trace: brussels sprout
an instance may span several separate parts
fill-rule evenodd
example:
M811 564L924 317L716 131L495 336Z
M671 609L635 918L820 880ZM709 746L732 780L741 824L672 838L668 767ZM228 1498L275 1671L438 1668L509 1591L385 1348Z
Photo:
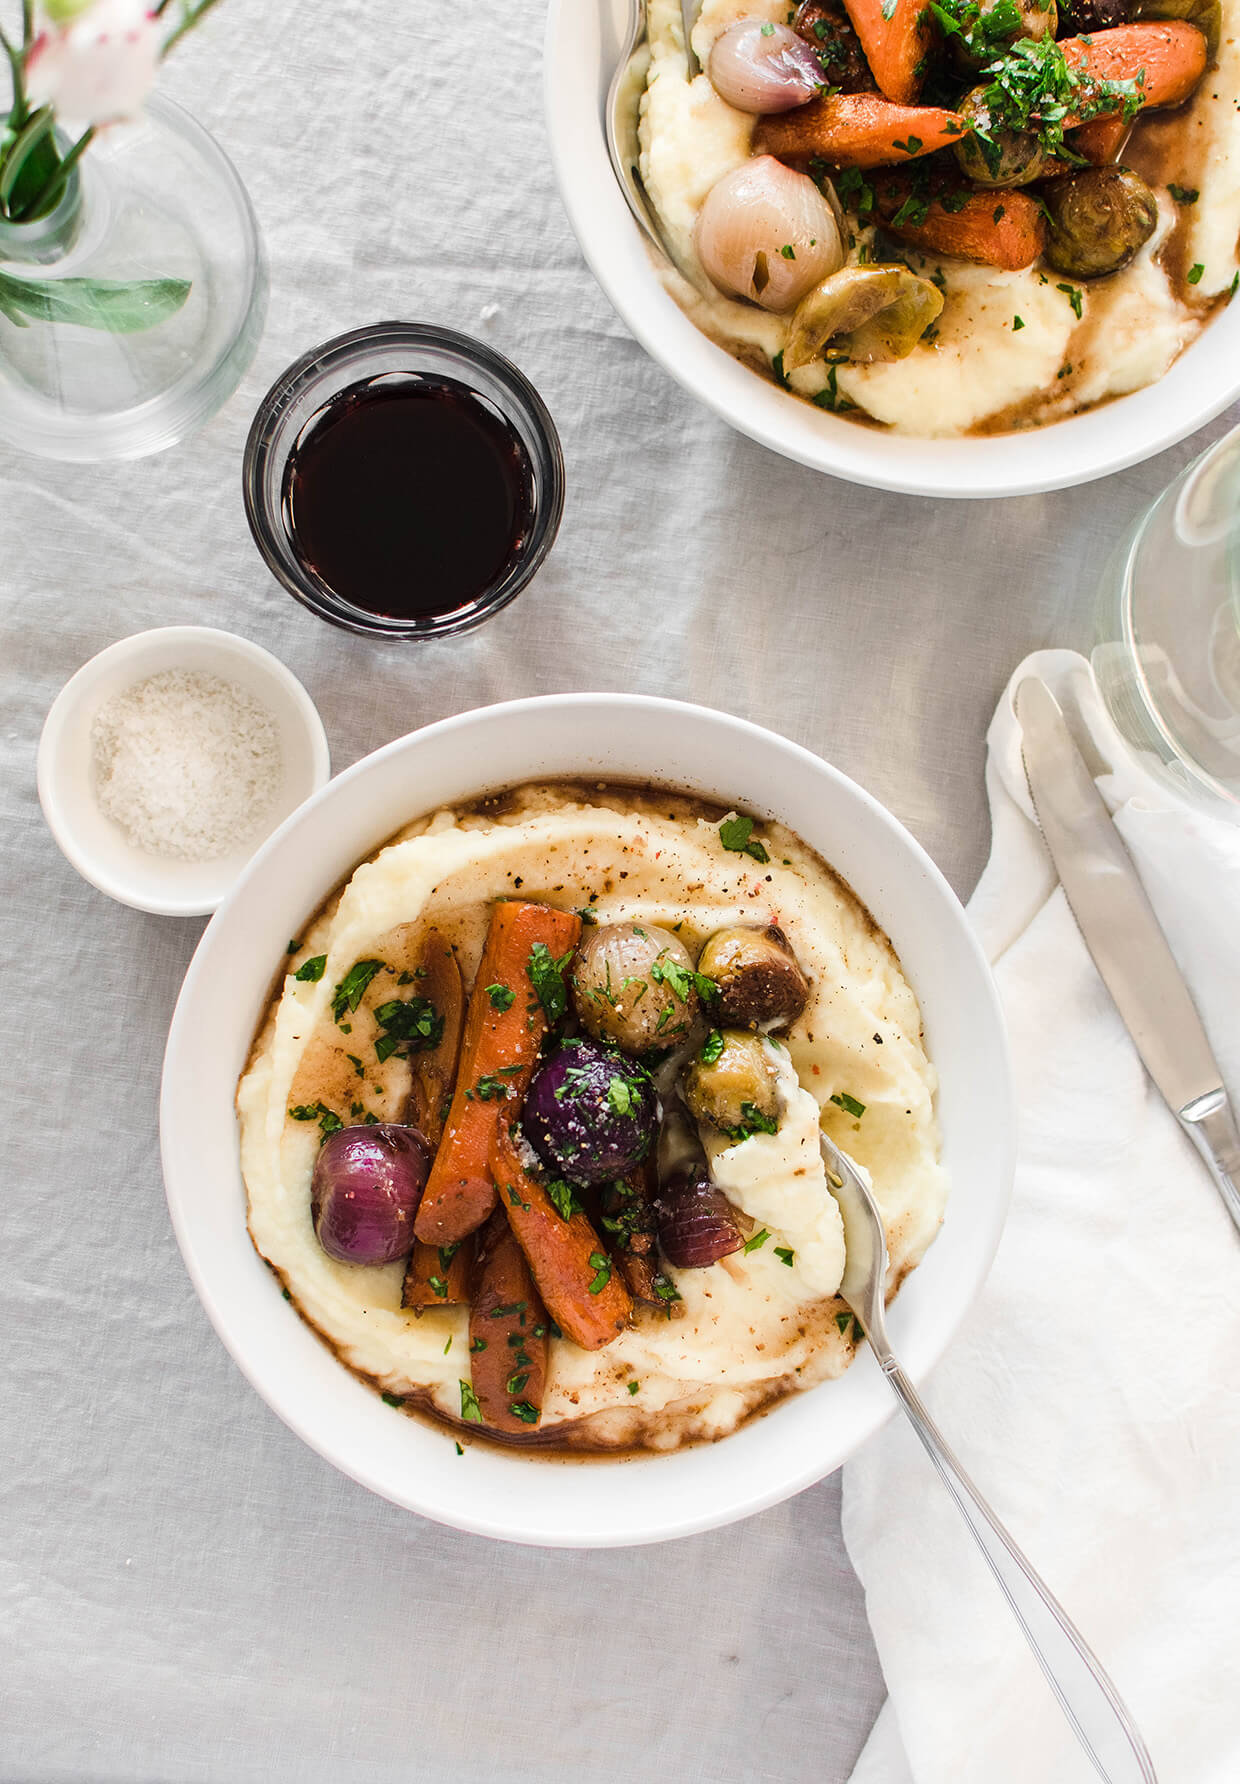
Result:
M905 358L943 308L943 297L935 286L902 265L846 266L821 283L802 300L793 315L782 361L787 373L814 362L829 344L831 360L873 364Z
M1206 39L1208 56L1211 63L1217 59L1221 36L1222 20L1221 0L1133 0L1127 15L1134 20L1180 20L1191 24L1201 30Z
M736 1139L757 1131L773 1131L777 1115L776 1076L769 1043L754 1034L735 1029L712 1031L700 1053L691 1061L682 1078L682 1094L694 1118Z
M985 96L986 87L972 89L957 106L957 110L970 126L969 132L955 141L954 152L964 174L977 185L989 188L1019 187L1038 179L1046 169L1046 154L1035 132L1011 129L994 122Z
M799 1016L808 998L808 983L783 932L774 925L763 928L736 926L717 931L707 942L699 958L698 971L716 983L719 995L712 1012L730 1025L753 1028L789 1024Z
M1151 236L1157 224L1157 203L1151 191L1135 173L1113 165L1086 168L1048 183L1042 192L1050 227L1044 257L1055 270L1080 280L1112 274L1128 263Z
M648 924L600 925L587 931L575 959L572 972L573 1003L581 1023L596 1039L611 1041L633 1054L673 1045L687 1034L698 1013L699 1002L691 955L676 935Z

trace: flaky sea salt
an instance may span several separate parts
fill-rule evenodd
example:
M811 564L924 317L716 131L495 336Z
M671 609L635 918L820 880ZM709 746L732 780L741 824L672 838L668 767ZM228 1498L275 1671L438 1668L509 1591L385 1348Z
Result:
M97 802L136 847L147 853L191 861L208 861L229 853L257 832L275 798L283 773L278 731L270 713L245 690L211 674L169 670L156 674L116 695L101 708L93 722L91 737Z

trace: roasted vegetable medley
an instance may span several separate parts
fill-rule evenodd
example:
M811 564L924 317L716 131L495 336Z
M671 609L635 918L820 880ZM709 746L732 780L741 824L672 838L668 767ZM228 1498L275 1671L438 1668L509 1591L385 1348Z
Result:
M680 1294L666 1270L706 1268L744 1247L754 1225L713 1182L708 1151L779 1131L778 1059L786 1057L776 1037L804 1011L811 987L784 934L774 925L727 925L692 952L678 934L646 923L583 921L583 915L512 897L492 904L483 958L467 998L452 946L433 928L422 937L416 964L397 981L410 988L375 1007L382 1047L409 1060L411 1084L405 1122L345 1124L323 1103L289 1108L293 1121L318 1121L322 1136L311 1184L311 1216L320 1246L332 1259L366 1268L406 1259L402 1303L414 1316L431 1307L470 1306L469 1382L462 1382L461 1419L517 1440L539 1424L552 1342L599 1350L640 1318L676 1318ZM331 1006L337 1026L349 1024L380 962L363 958L343 978Z
M1127 265L1154 234L1160 217L1155 193L1124 161L1126 147L1144 112L1181 105L1192 95L1219 50L1221 0L951 0L804 0L785 20L742 16L715 38L704 74L723 101L755 118L751 158L719 179L700 205L693 238L699 264L717 291L789 318L788 341L772 371L781 379L814 361L864 365L906 357L934 328L944 302L942 281L920 256L956 258L1013 272L1037 265L1071 282L1103 279ZM1191 203L1196 195L1172 187L1171 203Z

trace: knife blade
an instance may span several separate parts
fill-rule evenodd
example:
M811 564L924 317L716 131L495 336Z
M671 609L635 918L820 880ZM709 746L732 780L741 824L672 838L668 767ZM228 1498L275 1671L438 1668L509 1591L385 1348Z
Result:
M1238 1228L1240 1224L1240 1137L1220 1070L1199 1016L1134 865L1050 689L1040 678L1031 675L1020 682L1014 704L1022 736L1022 758L1038 821L1077 925L1151 1078L1200 1151Z

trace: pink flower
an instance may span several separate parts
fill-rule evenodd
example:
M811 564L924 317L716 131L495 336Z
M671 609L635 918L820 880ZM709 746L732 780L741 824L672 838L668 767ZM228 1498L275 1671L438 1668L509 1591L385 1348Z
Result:
M154 83L159 62L162 32L159 21L146 10L145 0L93 0L87 9L69 22L42 32L31 49L27 70L27 92L32 105L52 104L59 118L77 126L103 125L136 115Z

